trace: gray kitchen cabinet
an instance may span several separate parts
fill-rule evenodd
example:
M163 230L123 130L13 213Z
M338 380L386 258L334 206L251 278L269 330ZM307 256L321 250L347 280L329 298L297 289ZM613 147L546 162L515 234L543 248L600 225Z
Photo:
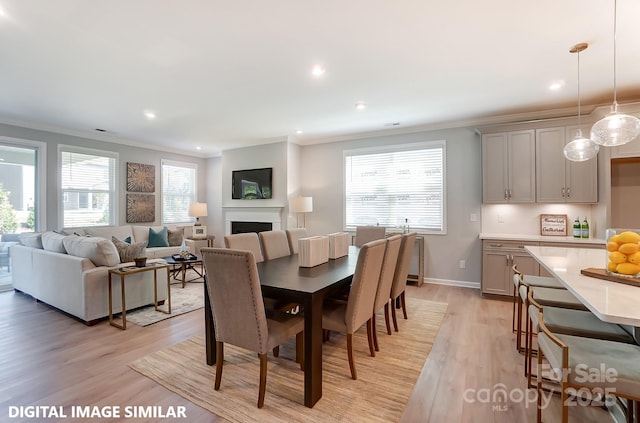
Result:
M483 253L481 286L482 294L487 294L505 296L513 296L513 272L512 268L515 264L520 272L527 274L539 275L539 266L536 260L531 257L524 249L525 245L538 245L538 242L501 241L491 240L483 240Z

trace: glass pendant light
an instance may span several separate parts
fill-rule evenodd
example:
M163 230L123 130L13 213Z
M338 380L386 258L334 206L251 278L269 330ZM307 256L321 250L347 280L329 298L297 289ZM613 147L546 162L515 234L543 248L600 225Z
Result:
M589 160L597 155L599 148L592 140L583 136L580 126L581 124L581 112L580 77L580 53L588 47L588 43L580 43L573 46L569 51L572 53L577 53L578 61L578 76L577 80L578 90L578 128L574 140L564 146L563 153L565 158L571 161L580 162Z
M611 113L594 124L591 130L591 138L595 143L605 146L615 146L625 144L637 138L640 134L640 120L636 117L618 112L618 106L616 96L616 60L617 0L614 0L614 59L613 63L614 75L614 97L611 109Z

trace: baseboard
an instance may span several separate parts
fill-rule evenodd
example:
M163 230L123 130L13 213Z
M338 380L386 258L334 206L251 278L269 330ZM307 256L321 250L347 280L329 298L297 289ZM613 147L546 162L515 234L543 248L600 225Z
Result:
M458 281L459 280L436 279L431 279L425 278L424 281L425 283L441 285L460 287L467 288L476 289L480 290L480 282Z

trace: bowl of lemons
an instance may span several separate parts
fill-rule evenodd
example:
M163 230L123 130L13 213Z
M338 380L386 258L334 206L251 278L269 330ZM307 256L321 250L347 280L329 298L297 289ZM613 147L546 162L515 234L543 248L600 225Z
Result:
M640 278L640 230L630 229L612 229L606 229L606 246L607 254L606 269L608 273L630 277Z

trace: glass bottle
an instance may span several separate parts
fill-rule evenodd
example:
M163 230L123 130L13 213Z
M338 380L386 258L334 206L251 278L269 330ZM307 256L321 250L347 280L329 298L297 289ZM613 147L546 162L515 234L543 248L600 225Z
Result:
M581 237L584 238L589 238L589 225L586 217L585 217L581 226Z
M581 238L581 226L580 222L579 217L576 217L573 224L573 237L576 238Z

